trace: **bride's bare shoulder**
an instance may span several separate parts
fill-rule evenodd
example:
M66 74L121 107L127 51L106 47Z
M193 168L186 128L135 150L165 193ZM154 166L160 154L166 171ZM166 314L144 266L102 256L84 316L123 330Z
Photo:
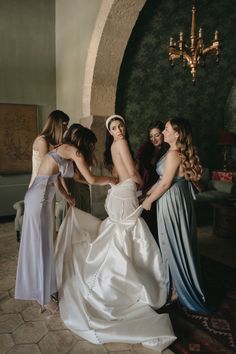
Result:
M127 145L127 141L124 139L120 139L118 140L112 143L114 144L111 144L115 147L119 147L119 148L123 146L126 146Z

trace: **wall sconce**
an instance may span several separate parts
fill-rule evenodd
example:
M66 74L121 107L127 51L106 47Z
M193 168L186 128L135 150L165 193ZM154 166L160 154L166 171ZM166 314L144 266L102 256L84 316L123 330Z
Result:
M230 147L234 145L236 145L236 138L234 134L226 130L224 130L220 133L217 144L223 146L223 171L228 171L231 167L231 151Z

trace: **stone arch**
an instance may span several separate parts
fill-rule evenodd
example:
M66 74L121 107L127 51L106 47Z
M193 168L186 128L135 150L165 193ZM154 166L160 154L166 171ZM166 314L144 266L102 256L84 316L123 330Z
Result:
M98 139L96 153L98 160L97 168L93 168L94 173L103 175L107 174L102 163L105 137L105 126L104 122L105 118L115 112L116 91L120 68L125 50L131 33L141 10L147 0L103 0L100 8L88 51L85 72L83 95L83 119L81 119L81 123L92 128ZM106 215L104 207L104 202L107 191L107 187L95 186L91 186L90 193L92 214L102 218Z
M121 62L132 30L135 24L141 10L147 0L103 0L100 9L95 26L88 51L85 73L83 96L83 117L96 116L104 117L113 113L115 108L116 91Z

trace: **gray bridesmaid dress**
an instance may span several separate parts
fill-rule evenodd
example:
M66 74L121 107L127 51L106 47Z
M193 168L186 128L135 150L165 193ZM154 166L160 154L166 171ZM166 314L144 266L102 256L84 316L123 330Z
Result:
M207 313L209 312L205 305L205 299L200 280L200 271L197 241L197 232L193 200L195 197L191 182L187 181L184 177L175 177L171 187L156 201L157 209L157 222L159 242L164 264L165 274L165 281L167 290L170 290L171 284L171 277L177 292L180 303L192 311L200 313ZM156 170L161 179L163 175L166 154L158 161Z
M23 223L21 240L19 253L16 280L15 295L15 299L36 300L42 305L48 304L50 300L50 295L57 291L54 257L53 242L53 220L54 216L53 207L53 201L56 191L55 182L60 174L63 177L72 177L74 173L73 164L72 160L65 159L58 155L56 151L52 151L48 153L58 164L59 169L59 173L49 176L37 176L32 185L26 193L24 201L25 206Z

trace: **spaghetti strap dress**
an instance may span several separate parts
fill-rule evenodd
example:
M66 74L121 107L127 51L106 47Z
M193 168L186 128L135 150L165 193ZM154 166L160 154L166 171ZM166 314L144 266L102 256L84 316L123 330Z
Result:
M48 304L50 300L50 295L56 292L57 288L55 271L53 243L53 223L54 219L53 206L53 200L55 195L56 189L55 183L59 175L66 177L72 177L74 173L72 161L61 157L56 151L52 151L47 154L52 157L58 165L59 169L58 173L50 176L46 175L41 176L36 176L32 184L26 193L24 201L25 208L24 213L21 239L19 253L16 280L15 295L15 299L36 300L42 305Z
M191 182L187 181L184 177L175 177L171 187L156 201L157 209L157 222L159 242L164 264L165 283L168 292L170 290L171 282L171 277L177 292L180 303L194 312L205 313L209 312L205 304L205 297L202 289L200 271L197 240L197 232L194 207L193 201L195 197ZM157 172L161 179L163 175L166 156L165 154L157 163Z

